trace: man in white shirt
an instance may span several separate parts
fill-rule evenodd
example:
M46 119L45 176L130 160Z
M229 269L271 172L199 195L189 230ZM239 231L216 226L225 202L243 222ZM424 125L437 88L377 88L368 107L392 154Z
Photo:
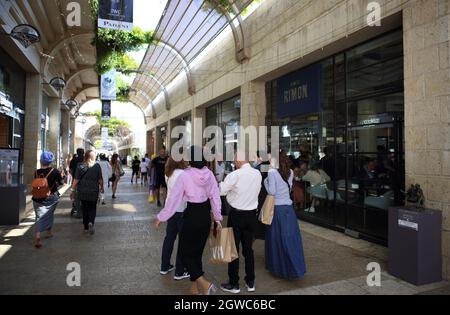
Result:
M248 161L237 161L237 157L235 162L237 170L229 174L220 185L221 196L226 196L227 201L231 208L228 219L228 226L233 228L237 249L239 253L239 244L242 243L242 250L245 261L245 265L246 275L245 280L247 289L250 293L255 291L254 255L252 248L257 221L256 215L256 211L258 207L258 198L261 188L262 177L259 171L251 167ZM236 259L228 265L229 282L221 286L222 290L231 293L240 293L239 280L239 259Z

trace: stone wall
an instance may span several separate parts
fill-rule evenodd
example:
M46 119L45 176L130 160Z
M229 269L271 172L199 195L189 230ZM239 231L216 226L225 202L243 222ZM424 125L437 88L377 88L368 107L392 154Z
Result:
M407 175L406 184L420 183L424 191L428 207L442 210L444 218L443 231L444 275L448 280L450 276L450 69L449 65L450 55L449 51L450 9L450 0L418 0L412 2L404 11L405 92L406 173Z

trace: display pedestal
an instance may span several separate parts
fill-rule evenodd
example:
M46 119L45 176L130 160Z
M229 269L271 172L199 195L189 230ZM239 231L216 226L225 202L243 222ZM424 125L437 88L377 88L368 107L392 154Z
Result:
M1 202L0 213L0 225L9 226L14 225L18 225L23 218L25 213L26 203L26 189L22 184L17 187L0 187L0 198Z
M424 285L442 281L442 213L439 211L426 209L422 211L416 208L411 207L389 208L389 273L392 275L415 285Z

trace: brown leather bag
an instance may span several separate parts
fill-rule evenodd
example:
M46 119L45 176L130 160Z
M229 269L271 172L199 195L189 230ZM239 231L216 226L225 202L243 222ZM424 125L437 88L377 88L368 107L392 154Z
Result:
M51 194L52 189L51 188L48 183L48 176L54 171L52 168L45 178L42 174L38 178L37 171L36 171L35 175L35 179L33 180L31 185L32 187L32 195L34 199L44 199L48 198Z

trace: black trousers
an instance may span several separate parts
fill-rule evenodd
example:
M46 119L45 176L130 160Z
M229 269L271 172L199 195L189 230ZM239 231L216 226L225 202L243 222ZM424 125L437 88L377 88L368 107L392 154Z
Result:
M166 231L166 235L163 243L162 254L161 270L168 270L170 266L170 262L173 250L174 244L178 235L181 230L183 222L183 213L176 212L173 217L168 220ZM181 256L179 253L179 245L178 247L176 258L176 265L175 274L179 275L184 273L185 269L183 264L181 260Z
M97 201L87 201L81 200L81 205L83 217L83 221L84 229L88 231L89 223L95 224L96 215L97 209Z
M255 238L255 232L257 223L256 210L250 211L240 211L232 208L228 218L228 226L233 228L237 251L239 252L240 243L242 246L242 252L245 259L245 269L246 275L245 279L246 283L255 281L254 260L254 254L252 246ZM235 285L239 285L239 259L237 259L228 264L228 272L230 284Z
M202 259L204 249L210 232L211 224L211 208L209 200L207 202L199 204L197 203L188 203L183 216L183 223L180 235L179 253L180 253L182 262L184 266L190 274L190 280L194 282L204 274L203 270Z

